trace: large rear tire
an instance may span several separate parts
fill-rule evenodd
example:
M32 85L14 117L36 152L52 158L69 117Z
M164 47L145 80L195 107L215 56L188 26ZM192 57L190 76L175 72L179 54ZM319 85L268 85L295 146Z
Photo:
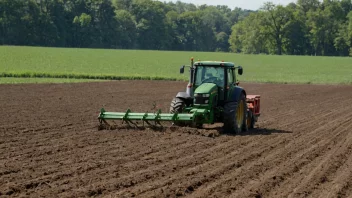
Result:
M224 124L223 128L225 133L233 133L237 134L243 132L248 131L247 118L247 105L246 101L245 96L242 92L239 101L238 101L226 103L224 107Z
M174 114L175 113L182 113L186 105L185 101L183 99L179 98L174 98L171 103L170 108L170 113ZM177 121L173 123L174 125L179 126L185 126L186 124L186 123L181 121Z

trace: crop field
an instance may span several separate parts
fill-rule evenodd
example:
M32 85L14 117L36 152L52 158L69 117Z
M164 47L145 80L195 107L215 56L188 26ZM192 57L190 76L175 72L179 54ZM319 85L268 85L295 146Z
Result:
M351 104L352 90L352 58L249 55L222 53L178 52L154 51L41 48L37 47L9 47L1 46L0 51L0 106L2 115L0 121L0 197L202 197L239 197L243 198L284 197L352 197L352 108ZM185 91L187 75L179 75L179 66L187 64L192 56L196 59L230 61L243 66L244 74L239 78L240 84L248 94L261 94L261 115L253 130L236 135L224 134L220 123L205 125L203 129L195 129L186 127L174 128L167 127L162 130L128 128L118 121L116 130L98 130L98 113L103 106L107 111L125 112L128 108L135 112L152 112L156 107L168 113L172 98L180 91ZM110 79L124 79L117 81L104 81ZM156 78L160 81L149 81Z
M0 104L2 115L0 122L0 197L174 197L342 197L352 197L352 108L350 104L352 95L352 86L342 85L307 85L242 83L248 94L260 94L262 98L261 117L253 130L238 135L222 134L220 125L208 126L204 129L179 128L174 130L168 129L161 131L147 130L136 130L121 124L117 130L97 130L97 115L102 106L111 111L125 111L130 107L132 111L143 112L150 111L155 103L165 112L169 109L170 102L177 92L185 89L187 83L174 81L115 81L105 82L50 84L16 84L0 85Z
M134 50L79 49L28 47L18 47L0 46L0 77L44 77L94 79L98 78L103 79L155 79L178 80L187 80L187 75L179 75L179 67L182 65L189 65L191 57L202 60L213 60L233 62L244 67L244 75L239 77L239 81L251 82L290 83L323 84L352 84L352 58L330 57L297 56L244 55L231 53L197 52L148 51ZM1 83L7 80L0 80Z

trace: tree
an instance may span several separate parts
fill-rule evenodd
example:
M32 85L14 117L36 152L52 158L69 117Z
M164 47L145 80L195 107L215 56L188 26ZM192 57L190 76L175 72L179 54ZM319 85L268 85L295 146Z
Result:
M263 31L263 13L251 13L248 17L236 24L232 28L232 32L229 39L230 47L231 51L241 53L251 53L255 54L264 53L268 53L267 46L270 41Z
M182 42L183 50L200 51L215 51L215 44L216 40L214 32L212 28L207 24L202 21L203 13L202 11L193 11L191 12L186 12L180 15L177 23L178 27L178 33Z
M91 43L91 27L92 17L89 15L85 13L83 13L79 16L76 16L73 20L73 24L75 25L76 29L76 31L74 35L75 45L75 46L80 47L86 47L90 45Z
M91 5L90 9L93 14L93 29L94 41L92 44L92 46L104 48L112 47L116 48L118 46L114 45L119 38L118 31L119 33L118 24L115 19L115 10L112 4L111 0L91 0Z
M264 31L267 37L273 40L270 42L276 49L276 54L281 55L282 55L283 46L283 42L287 25L293 17L291 11L286 8L280 5L276 6L272 3L268 2L267 1L262 8L264 12L263 17Z
M334 40L334 46L338 52L340 56L347 56L349 54L348 37L348 32L347 25L345 24L341 24L338 31L337 35Z
M216 35L216 51L218 51L227 52L229 49L229 44L228 39L229 41L229 37L225 32L221 32Z
M337 2L333 2L329 1L324 1L322 8L319 8L315 11L309 11L307 14L308 18L308 22L310 29L310 34L311 42L314 47L315 53L317 55L334 55L338 54L337 50L334 46L334 40L337 35L344 18L340 14L342 11L341 7Z
M137 32L136 27L136 23L133 18L133 17L128 11L124 10L118 10L117 9L115 18L118 24L118 27L119 39L115 41L117 42L116 46L118 46L121 48L128 49L133 48L136 44Z
M348 20L348 21L346 25L347 27L347 35L346 33L347 39L346 37L347 45L350 47L349 52L350 54L348 55L352 56L352 12L351 10L347 16Z
M287 22L284 29L283 44L283 48L286 54L295 55L301 55L310 54L311 50L311 46L309 42L309 39L307 35L308 28L306 24L306 18L303 11L297 8L295 4L289 4L291 5L287 6L287 11L291 13L290 14L292 17L288 23Z
M168 42L168 48L172 50L182 50L182 42L183 38L182 37L179 33L179 29L178 20L179 15L176 11L172 10L172 11L167 12L166 17L166 34L167 38L166 39Z
M320 4L319 0L297 0L297 5L302 9L304 13L307 13L309 11L315 11L319 8Z
M165 49L166 42L166 36L165 21L166 23L165 14L163 9L164 3L148 0L137 0L132 3L131 12L135 17L137 25L137 38L140 49Z
M113 0L113 6L118 10L125 10L129 11L131 8L132 4L132 0Z

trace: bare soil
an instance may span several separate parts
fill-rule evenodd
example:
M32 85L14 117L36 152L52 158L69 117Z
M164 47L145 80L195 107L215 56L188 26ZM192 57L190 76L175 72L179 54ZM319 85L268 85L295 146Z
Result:
M148 81L118 81L113 82L62 84L0 85L0 197L88 197L93 196L116 197L175 197L179 196L198 197L352 197L352 86L302 85L256 84L240 84L246 89L248 94L260 94L262 98L262 114L254 129L247 133L235 135L221 133L220 125L210 126L205 129L195 129L183 128L158 131L148 129L142 130L129 129L122 126L116 130L97 130L98 122L97 117L101 106L110 111L125 112L128 108L136 112L154 111L155 106L168 113L170 102L177 92L185 90L186 82Z

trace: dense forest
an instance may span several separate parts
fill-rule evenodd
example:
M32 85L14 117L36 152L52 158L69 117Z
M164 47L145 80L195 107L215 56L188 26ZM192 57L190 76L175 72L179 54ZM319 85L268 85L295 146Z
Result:
M328 56L345 56L352 55L352 5L351 0L325 0L321 2L317 0L299 0L286 6L276 5L267 1L259 10L254 11L237 8L231 9L226 6L211 6L205 5L197 6L190 4L179 2L174 3L149 0L0 0L0 45L18 45L66 47L135 49L172 50L203 51L218 51L259 54L319 55Z

